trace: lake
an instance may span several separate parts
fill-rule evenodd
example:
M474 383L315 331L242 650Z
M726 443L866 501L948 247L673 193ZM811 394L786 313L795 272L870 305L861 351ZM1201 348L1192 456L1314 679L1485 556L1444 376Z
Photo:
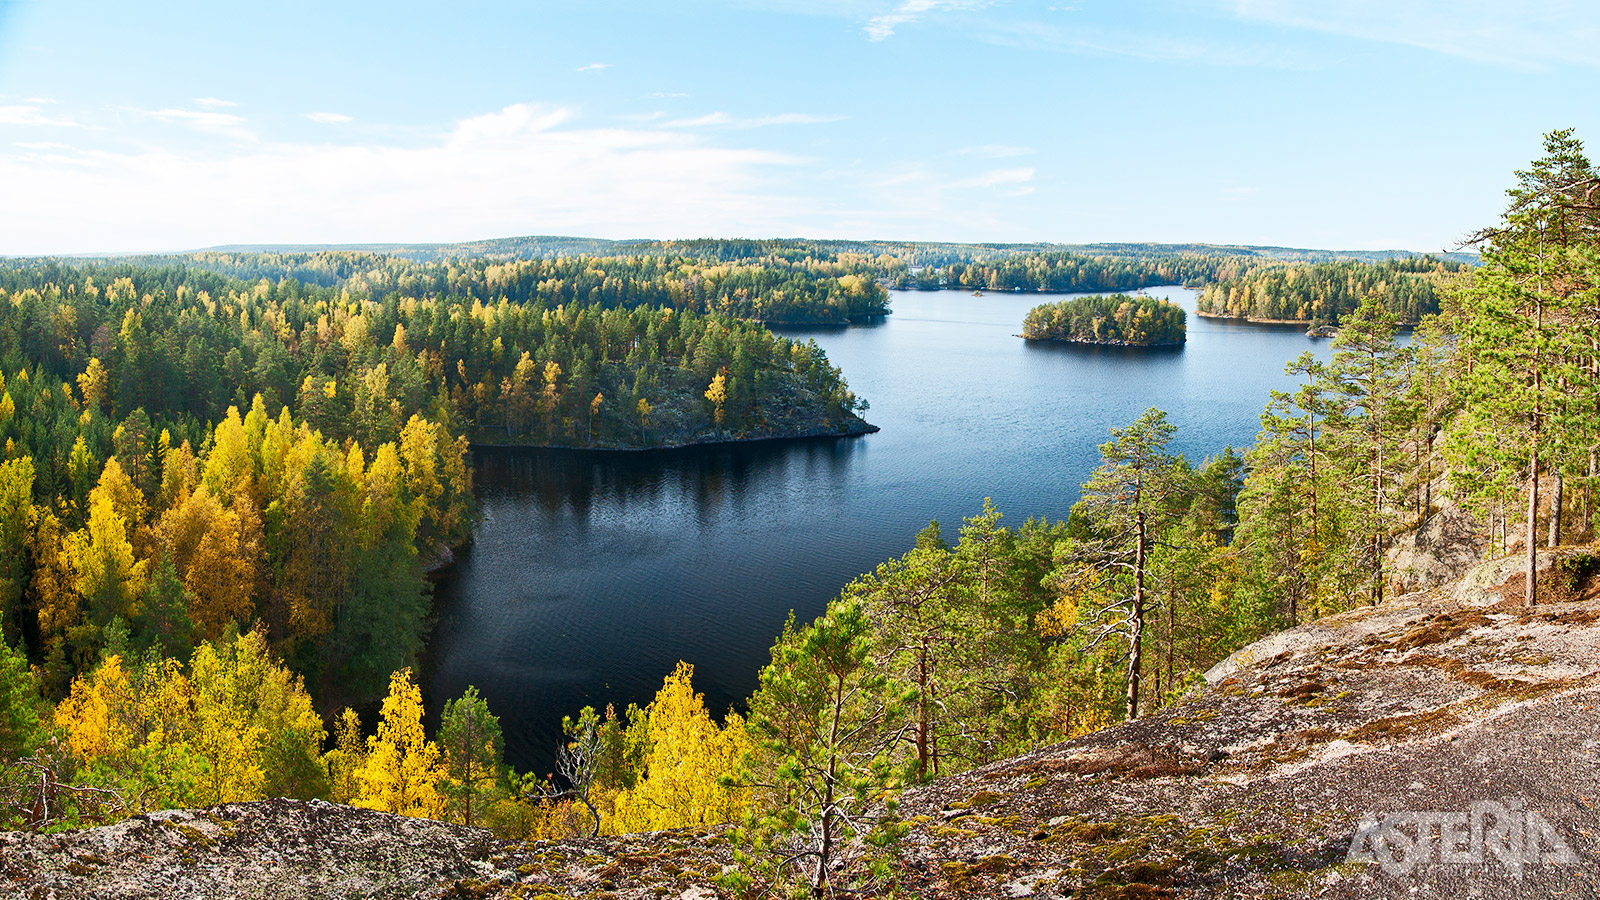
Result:
M482 515L473 547L436 587L438 620L424 667L424 691L430 711L475 684L502 721L509 761L524 771L550 772L562 718L587 705L647 703L680 659L695 665L695 684L716 714L748 696L788 613L808 622L854 577L909 549L916 532L936 518L949 536L990 496L1013 526L1032 516L1065 518L1111 427L1127 424L1148 406L1162 407L1179 430L1173 446L1196 462L1230 444L1241 449L1254 439L1269 389L1289 387L1283 364L1306 349L1328 350L1296 328L1225 323L1193 316L1195 291L1174 287L1146 290L1181 303L1189 312L1187 345L1181 349L1137 350L1026 342L1014 336L1031 306L1068 295L892 292L892 315L870 325L782 334L815 338L871 408L864 416L883 430L865 437L756 443L633 453L541 450L476 453L476 484Z

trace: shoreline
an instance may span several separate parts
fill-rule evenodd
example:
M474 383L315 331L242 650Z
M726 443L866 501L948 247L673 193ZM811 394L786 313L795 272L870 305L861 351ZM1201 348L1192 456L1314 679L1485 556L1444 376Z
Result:
M1264 325L1301 326L1310 327L1313 323L1312 319L1275 319L1246 316L1235 316L1201 311L1197 308L1194 313L1198 317L1208 319ZM1397 322L1398 327L1402 329L1414 329L1419 323L1418 321L1401 321Z
M800 440L818 438L858 437L880 432L881 428L858 418L857 422L840 429L815 428L789 433L782 433L745 437L711 437L680 442L644 445L587 445L544 443L483 443L469 439L469 450L548 450L581 451L609 453L635 453L659 450L672 450L703 446L745 444L783 440Z
M1249 323L1254 324L1281 325L1310 326L1313 320L1307 319L1275 319L1246 316L1235 316L1201 311L1197 308L1195 313L1198 317L1205 318Z
M1051 343L1057 343L1091 347L1111 347L1127 349L1164 349L1181 348L1186 345L1186 340L1144 343L1136 343L1125 341L1103 341L1048 337L1031 337L1020 334L1014 336L1030 342Z

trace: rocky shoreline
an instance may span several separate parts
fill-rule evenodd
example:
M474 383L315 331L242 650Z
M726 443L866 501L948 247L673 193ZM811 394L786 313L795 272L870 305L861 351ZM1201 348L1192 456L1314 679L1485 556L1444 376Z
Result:
M1180 348L1186 345L1186 340L1158 342L1140 343L1118 340L1088 340L1069 338L1043 337L1035 337L1022 334L1014 335L1028 342L1057 343L1081 346L1104 347L1112 347L1132 349L1165 349Z

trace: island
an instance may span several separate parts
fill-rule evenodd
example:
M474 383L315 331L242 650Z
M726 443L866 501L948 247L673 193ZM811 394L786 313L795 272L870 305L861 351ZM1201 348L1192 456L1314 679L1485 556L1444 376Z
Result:
M1085 344L1138 347L1163 347L1180 346L1186 341L1186 314L1180 306L1167 300L1147 296L1119 294L1092 295L1037 305L1024 317L1022 338Z

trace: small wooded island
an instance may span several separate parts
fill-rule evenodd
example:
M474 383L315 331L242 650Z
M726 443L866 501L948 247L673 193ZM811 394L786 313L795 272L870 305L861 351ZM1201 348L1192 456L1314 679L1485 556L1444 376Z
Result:
M1047 340L1117 346L1157 347L1182 345L1186 339L1186 315L1183 309L1170 301L1146 296L1119 294L1093 295L1037 305L1024 317L1022 337L1028 340Z

